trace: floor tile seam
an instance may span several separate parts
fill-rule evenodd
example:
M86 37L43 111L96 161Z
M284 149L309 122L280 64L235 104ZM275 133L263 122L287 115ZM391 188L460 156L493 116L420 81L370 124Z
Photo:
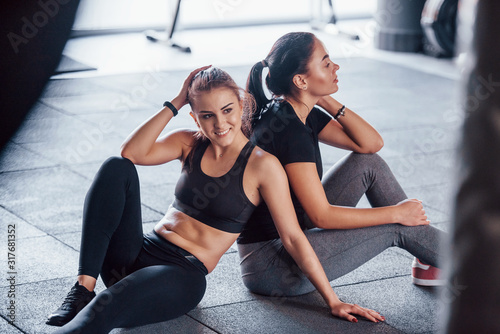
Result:
M57 234L53 234L31 223L24 218L20 216L16 213L10 210L0 203L0 208L1 208L13 215L17 218L21 220L25 223L38 230L44 233L45 233L45 235L35 236L20 238L15 238L18 240L25 240L34 239L38 238L51 237L55 239L64 245L79 253L79 250L76 249L70 245L69 245L57 237ZM75 232L70 232L62 233L60 234L72 233L76 233L80 231L73 231Z
M52 281L54 281L62 279L67 279L74 278L76 282L76 278L77 274L69 276L64 276L52 278L45 279L32 281L25 282L16 284L16 287L21 287L23 286L36 284L41 283L49 283ZM1 286L0 288L5 288L9 286L7 286Z
M51 166L46 166L38 167L23 169L12 170L0 171L0 175L5 174L23 172L37 171L39 170L48 169L58 167L60 167L60 165L53 165ZM45 156L44 158L46 159Z
M14 173L30 171L48 170L51 169L63 169L74 174L87 180L89 180L88 178L81 174L75 171L68 167L68 165L63 163L56 163L55 165L49 166L45 166L28 169L17 170L11 171L6 171L0 172L0 175L6 173ZM39 156L45 159L49 160L49 158L42 155L33 151L28 148L24 147L24 144L17 144L28 150L31 152L35 153Z
M44 237L53 236L44 231L39 228L35 226L33 226L42 232L46 234L44 235L30 236L26 237L16 238L16 240L24 240L22 241L28 240L40 238Z
M46 91L43 92L38 101L39 103L42 98L48 98L69 97L79 97L83 96L90 95L95 92L96 93L100 92L101 91L97 89L94 91L85 91L84 93L74 94L70 94L59 96L48 96L46 95ZM62 81L66 80L67 81L74 81L83 79L84 80L88 78L78 78L80 77L72 78L54 78L54 76L52 76L47 83L48 86L51 82ZM91 84L97 88L102 89L107 89L110 88L106 86L99 83L94 82L93 77L89 77L88 81L92 81Z
M188 313L185 315L187 316L193 320L197 322L203 326L218 334L223 334L223 333L219 331L205 323L204 323L200 320L197 319L193 316Z
M161 214L163 217L166 213L167 212L162 212L148 205L141 201L141 204L145 207L151 210L156 213Z
M24 218L13 211L4 206L1 202L0 205L0 207L12 215L19 219L25 223L38 230L46 234L43 236L48 236L49 234L45 231L44 230L39 228L38 226L34 225ZM38 237L42 237L40 236L36 236L32 237L20 238L16 238L16 240L26 239Z
M87 176L83 174L78 172L78 171L72 169L71 166L73 165L69 164L61 164L61 167L66 170L74 174L83 178L88 181L92 181L92 178L88 177ZM73 164L76 165L83 165L81 164Z
M81 251L68 244L62 240L60 239L55 235L48 233L47 232L48 236L49 236L55 239L67 247L68 247L73 250L77 252L79 254L80 252ZM77 232L73 232L73 233L77 233L78 231Z
M151 223L156 223L159 221L157 220L143 220L142 223L143 225Z
M44 233L46 234L44 235L35 236L20 238L15 239L18 240L25 240L38 239L50 237L56 240L65 246L78 253L80 253L80 251L76 249L62 240L58 238L56 233L55 235L44 230L27 222L26 220L22 219L22 220ZM60 235L80 232L78 231L74 231L76 232L70 232L58 234Z
M4 315L0 313L0 318L1 318L7 321L9 325L15 328L20 332L26 334L28 333L26 332L19 327L14 323L8 320Z
M257 302L260 300L255 297L252 297L252 299L240 301L226 303L215 305L208 306L204 307L199 307L197 308L201 311L204 310L208 310L219 307L222 307L234 305L243 304L251 302ZM268 298L272 298L274 297L266 296L261 296L259 297Z
M98 127L99 125L82 117L83 115L96 114L94 115L110 114L111 112L86 113L82 115L79 113L70 113L63 109L56 108L52 106L48 106L52 109L56 109L56 111L61 113L71 118L70 121L74 119L75 119L93 127ZM36 141L32 142L22 142L24 143L15 142L19 145L20 144L27 144L40 143ZM122 137L120 134L114 131L111 131L112 134L116 134L117 136Z
M396 278L401 278L409 276L411 276L411 274L402 274L400 275L396 275L388 277L384 277L370 280L366 280L352 283L349 283L337 285L333 284L332 287L338 288L345 287L353 286L362 284L371 283L375 282L388 280ZM397 254L403 256L405 255L399 254Z
M10 142L23 149L33 154L48 161L50 161L50 159L49 159L38 152L29 148L29 147L24 146L24 143L18 143L11 139ZM49 166L37 167L33 168L23 169L23 171L26 170L31 170L45 168L57 166L60 164L56 164L52 166ZM31 144L33 143L29 143L27 144ZM2 172L0 172L0 173L4 173Z
M95 122L88 120L84 117L81 116L86 116L90 114L81 115L83 114L75 114L74 117L79 120L93 127L94 127L102 132L100 128L103 124L98 122L103 120L101 119ZM114 129L107 133L103 134L103 138L104 136L105 135L111 135L122 140L123 140L124 136L119 131L119 127L118 129ZM100 113L98 114L93 114L96 115L103 115ZM109 119L113 120L113 116ZM105 113L108 114L112 114L110 113Z
M70 113L64 109L58 107L51 104L45 100L46 98L42 96L38 98L37 102L44 105L49 108L66 116L74 116L74 114Z
M115 111L110 111L88 112L70 112L60 107L58 107L52 104L42 97L37 101L41 103L42 103L46 106L67 116L72 117L78 116L81 115L92 115L113 114L117 112ZM154 105L150 102L144 100L143 103L156 108L159 106ZM136 108L132 108L129 112L138 112L143 110L142 108L140 109ZM78 120L82 120L79 117ZM61 97L59 98L63 98L65 97Z

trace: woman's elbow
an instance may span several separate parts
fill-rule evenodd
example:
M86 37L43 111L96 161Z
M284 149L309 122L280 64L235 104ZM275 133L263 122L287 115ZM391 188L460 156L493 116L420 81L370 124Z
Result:
M376 153L382 149L384 145L384 142L382 137L378 137L380 138L374 143L374 151L371 153Z
M329 227L328 220L324 215L310 215L308 216L310 221L314 227L319 228L325 229Z
M382 138L381 137L377 140L373 141L368 145L359 149L357 153L369 154L373 154L378 152L383 148L384 144L384 142Z
M120 149L120 153L121 157L125 158L129 160L133 163L135 164L136 162L133 156L130 151L131 150L128 150L126 145L122 145Z

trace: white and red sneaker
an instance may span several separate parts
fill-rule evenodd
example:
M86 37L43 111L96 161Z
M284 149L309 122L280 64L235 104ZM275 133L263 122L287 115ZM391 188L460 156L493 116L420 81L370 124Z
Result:
M445 284L445 280L440 278L441 270L435 267L422 263L418 258L414 258L412 265L412 280L413 284L423 286L441 286Z

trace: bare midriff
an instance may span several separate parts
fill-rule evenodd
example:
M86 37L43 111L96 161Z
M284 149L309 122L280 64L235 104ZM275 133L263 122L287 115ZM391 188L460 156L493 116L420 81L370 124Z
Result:
M165 239L191 253L203 263L209 272L213 270L220 259L225 252L235 241L239 234L226 232L219 230L204 224L197 220L170 206L165 216L162 219L154 228L155 232Z

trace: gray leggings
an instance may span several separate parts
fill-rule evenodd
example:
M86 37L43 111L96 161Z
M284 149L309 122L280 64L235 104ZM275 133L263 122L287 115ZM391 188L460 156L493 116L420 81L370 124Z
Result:
M445 233L431 226L408 227L398 224L387 224L378 226L345 230L334 230L314 228L309 221L309 229L305 230L305 234L316 253L330 281L347 274L388 248L395 246L405 249L423 262L435 266L441 261L438 253L440 241ZM355 207L364 193L373 207L387 206L396 204L407 197L384 160L376 154L364 154L350 153L336 164L327 172L322 181L328 201L335 205ZM263 295L278 296L291 296L309 293L315 289L299 268L283 246L280 239L248 244L238 244L243 282L250 291Z

